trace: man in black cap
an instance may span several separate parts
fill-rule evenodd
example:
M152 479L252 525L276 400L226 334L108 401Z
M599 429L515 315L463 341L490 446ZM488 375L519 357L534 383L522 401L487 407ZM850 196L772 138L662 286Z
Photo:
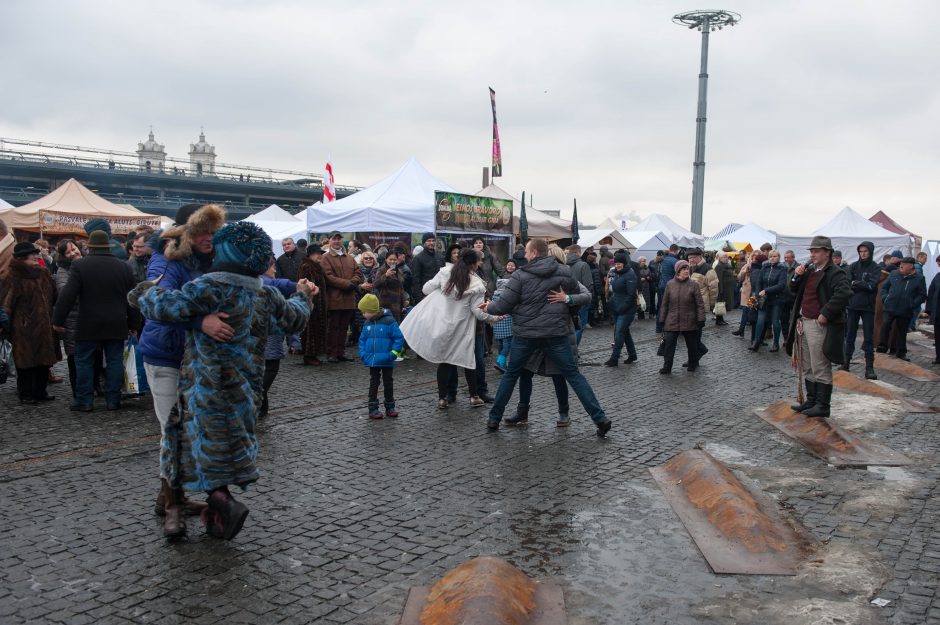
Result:
M892 328L894 326L894 340L890 350L901 360L908 360L906 340L908 330L915 307L919 307L926 299L927 291L924 277L917 274L915 267L915 258L906 257L901 260L897 271L891 273L883 285L881 291L881 296L884 306L884 314L879 336L878 352L883 353L888 351L888 343Z
M411 264L412 282L411 300L412 305L416 305L424 298L423 289L424 284L434 277L444 265L444 257L436 252L436 238L434 232L425 232L422 237L422 244L423 248L413 259Z
M106 232L97 229L90 234L88 243L89 255L72 263L67 283L57 299L53 315L53 329L61 333L65 332L65 320L77 300L79 304L79 312L75 334L75 358L76 370L75 401L70 407L73 411L89 412L93 410L94 388L94 363L96 350L100 348L106 361L104 393L108 410L120 409L121 389L123 378L123 354L124 342L140 325L137 311L128 305L127 295L137 284L130 266L113 256L111 242Z
M875 321L875 301L882 271L873 260L874 244L864 240L857 248L859 260L851 264L847 271L850 281L850 285L853 292L847 308L847 322L845 340L845 359L841 368L848 372L850 368L850 362L854 352L858 323L862 321L863 331L863 348L866 363L865 374L866 379L878 379L874 369L874 355L873 336Z
M832 264L833 248L829 237L817 236L811 241L810 250L811 262L795 267L788 287L795 297L789 332L786 341L786 353L791 356L796 348L801 374L805 382L806 400L791 407L809 417L829 417L832 388L832 373L831 366L833 362L841 364L844 360L844 317L845 309L852 292L846 272Z

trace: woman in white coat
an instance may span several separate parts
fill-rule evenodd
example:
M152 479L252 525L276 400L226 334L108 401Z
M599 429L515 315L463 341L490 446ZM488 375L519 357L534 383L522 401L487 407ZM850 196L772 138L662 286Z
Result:
M475 274L483 258L474 249L466 249L461 252L457 262L443 268L423 286L424 299L410 312L401 325L401 331L412 350L427 361L438 364L437 375L439 397L438 406L442 410L448 407L447 394L447 379L454 367L462 367L471 397L471 407L483 406L484 402L478 395L475 352L475 336L477 320L494 323L500 318L484 312L479 307L484 300L487 285Z

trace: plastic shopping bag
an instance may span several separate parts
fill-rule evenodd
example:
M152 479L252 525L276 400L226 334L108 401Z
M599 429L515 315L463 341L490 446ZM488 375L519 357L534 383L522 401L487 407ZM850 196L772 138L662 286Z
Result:
M124 365L124 382L122 390L123 394L129 394L134 395L140 392L136 353L137 351L137 342L134 337L130 337L125 346L123 363Z

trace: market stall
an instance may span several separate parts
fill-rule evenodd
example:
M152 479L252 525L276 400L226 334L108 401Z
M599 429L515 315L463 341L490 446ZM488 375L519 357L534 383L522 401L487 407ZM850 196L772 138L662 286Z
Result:
M85 236L84 224L91 219L98 217L105 219L111 226L112 234L124 235L142 226L146 225L156 229L160 229L160 216L145 214L136 209L112 203L97 195L73 178L48 194L28 204L7 210L2 216L7 225L14 229L40 233L40 236L65 234Z
M879 262L883 256L899 249L905 257L913 254L913 248L910 236L891 232L866 219L861 215L849 207L845 207L828 222L807 235L800 236L790 235L777 235L777 247L781 250L793 250L798 262L806 262L809 258L808 248L813 236L825 236L831 238L834 249L842 251L844 261L850 263L858 260L857 247L863 241L871 241L875 247L874 259Z

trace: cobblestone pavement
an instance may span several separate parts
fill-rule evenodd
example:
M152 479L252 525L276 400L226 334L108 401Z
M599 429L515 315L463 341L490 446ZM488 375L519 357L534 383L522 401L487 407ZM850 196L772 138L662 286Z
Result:
M610 327L587 330L583 347L584 371L615 424L610 436L602 441L579 407L569 429L556 429L552 384L538 378L530 427L485 432L483 409L470 409L465 399L447 411L436 410L433 366L411 359L395 372L400 419L371 422L365 418L366 371L355 362L307 369L290 356L274 386L272 413L260 428L262 480L241 498L252 510L243 532L229 544L205 536L194 519L186 542L166 544L152 506L157 487L157 426L148 401L128 401L120 412L69 413L63 386L52 387L60 399L41 408L17 406L12 382L0 387L0 623L394 623L410 586L427 585L464 560L483 553L505 557L531 575L563 586L571 625L638 623L940 623L940 518L938 414L908 414L891 402L836 393L836 420L912 457L916 464L900 469L837 469L823 463L752 414L754 409L793 395L795 382L783 353L749 353L728 327L708 327L705 340L711 349L698 372L661 376L649 320L634 323L641 361L611 369L598 366L609 355ZM797 577L715 576L710 570L646 469L699 444L775 500L821 542ZM940 386L883 373L882 378L924 401L940 405ZM923 365L931 358L923 346L914 345L911 355ZM873 597L891 600L885 608L870 605Z

